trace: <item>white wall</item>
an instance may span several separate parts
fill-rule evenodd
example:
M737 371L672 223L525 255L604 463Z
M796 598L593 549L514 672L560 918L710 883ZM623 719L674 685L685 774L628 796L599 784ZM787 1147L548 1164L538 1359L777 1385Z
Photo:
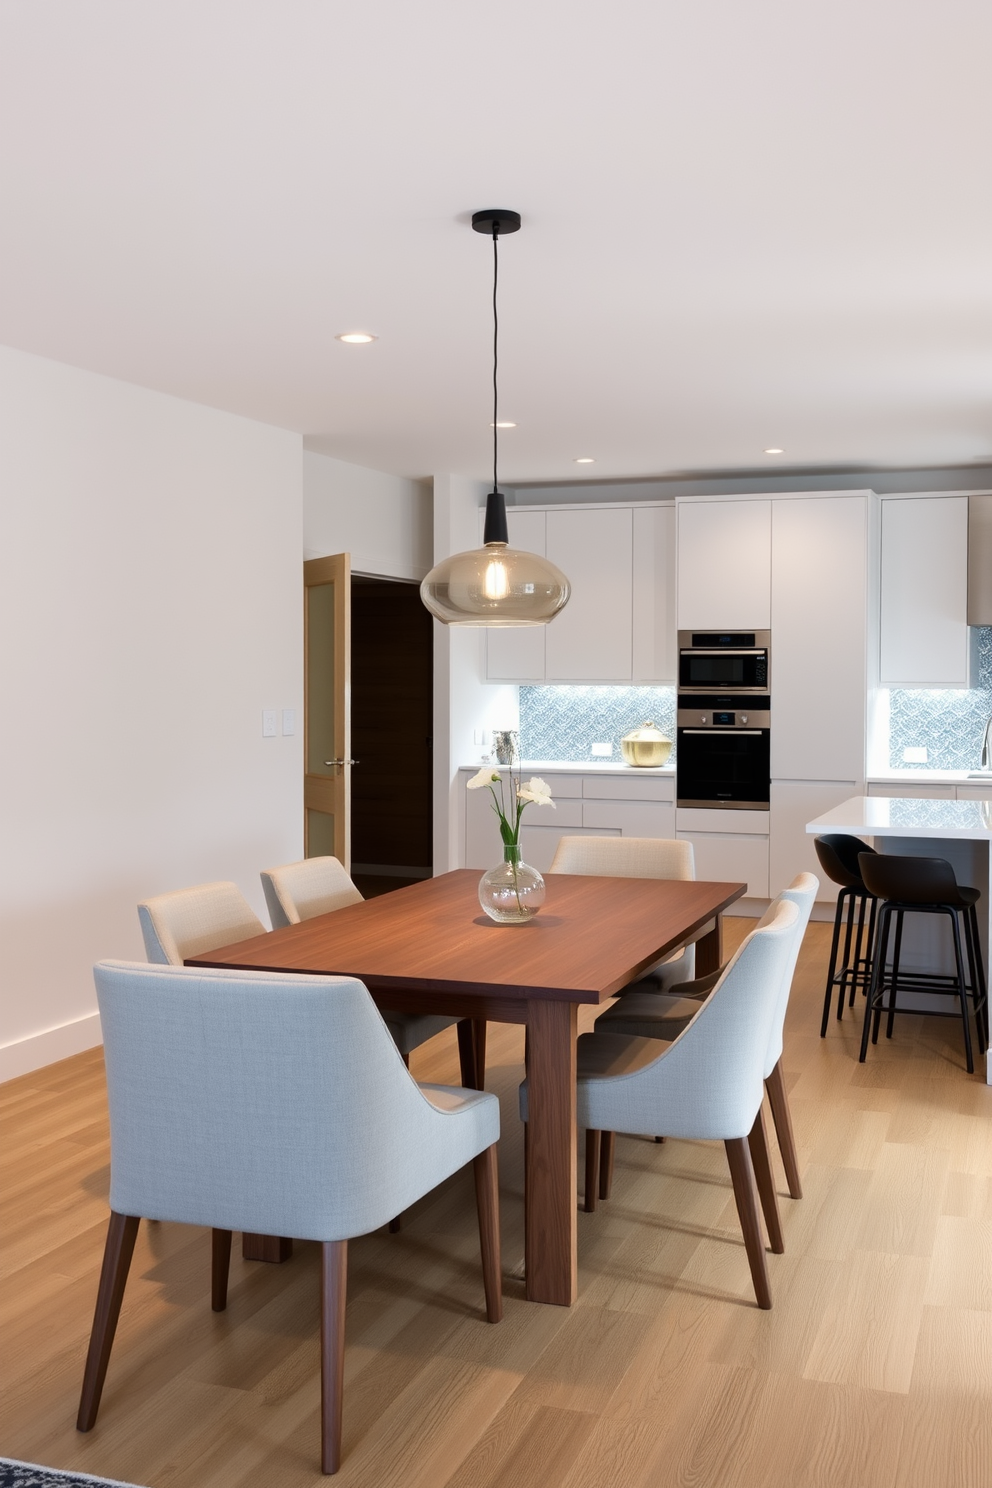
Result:
M342 462L311 451L303 452L303 491L304 555L307 559L342 552L350 553L353 572L420 581L432 567L432 507L430 482L413 480Z
M262 707L302 709L301 443L300 436L0 347L0 796L3 850L0 879L0 1078L8 1078L100 1042L90 966L101 957L144 958L134 903L143 896L208 880L233 878L261 912L258 869L302 856L302 738L261 738Z

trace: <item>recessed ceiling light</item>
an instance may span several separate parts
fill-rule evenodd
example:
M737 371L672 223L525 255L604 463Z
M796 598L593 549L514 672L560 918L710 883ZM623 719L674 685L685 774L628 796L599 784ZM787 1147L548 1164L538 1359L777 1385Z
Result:
M779 455L785 453L784 449L777 447L767 447L763 452L768 455Z
M577 457L574 461L574 463L584 464L595 463L594 457Z
M497 421L496 423L490 422L489 427L492 428L494 427L498 429L510 429L518 427L515 421Z
M339 333L334 338L346 344L367 344L375 341L379 338L369 332L361 331L349 331L351 332Z

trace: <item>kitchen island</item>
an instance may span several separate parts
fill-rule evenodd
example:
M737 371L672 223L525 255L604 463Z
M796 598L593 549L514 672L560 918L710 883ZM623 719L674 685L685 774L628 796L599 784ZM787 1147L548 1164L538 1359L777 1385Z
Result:
M939 798L856 796L807 823L806 833L817 836L835 833L850 834L869 842L879 852L942 858L951 863L959 883L976 887L982 896L977 909L985 967L989 965L990 925L990 861L992 857L992 787L989 799L969 800ZM952 971L954 962L949 922L931 915L914 915L906 918L902 955L906 970ZM922 994L915 994L922 1007L935 1005ZM992 1084L992 1060L987 1060L987 1082ZM914 994L899 994L910 1007Z

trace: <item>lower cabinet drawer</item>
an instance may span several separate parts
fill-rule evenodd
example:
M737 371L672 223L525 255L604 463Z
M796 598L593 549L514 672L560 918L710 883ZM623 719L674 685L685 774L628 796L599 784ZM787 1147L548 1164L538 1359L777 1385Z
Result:
M587 799L641 801L666 801L674 803L674 780L672 776L632 774L623 776L583 776L583 794Z
M593 801L587 800L582 803L582 826L589 828L611 828L625 836L670 838L675 836L675 812L673 803L661 801Z
M693 843L696 878L702 880L748 883L748 897L767 898L769 881L769 840L767 836L757 836L738 833L724 834L678 831L678 837Z
M542 873L548 873L561 837L569 835L592 836L620 836L619 830L578 828L563 832L559 826L523 825L521 832L521 852L523 860Z

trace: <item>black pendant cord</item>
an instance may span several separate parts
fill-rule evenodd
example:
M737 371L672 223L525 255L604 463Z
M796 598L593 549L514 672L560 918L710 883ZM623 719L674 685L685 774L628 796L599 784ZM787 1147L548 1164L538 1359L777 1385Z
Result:
M498 477L497 473L498 455L498 385L497 381L498 359L498 324L497 301L498 267L498 227L494 222L493 232L494 266L493 289L493 324L494 328L493 341L493 440L493 492L498 491Z

